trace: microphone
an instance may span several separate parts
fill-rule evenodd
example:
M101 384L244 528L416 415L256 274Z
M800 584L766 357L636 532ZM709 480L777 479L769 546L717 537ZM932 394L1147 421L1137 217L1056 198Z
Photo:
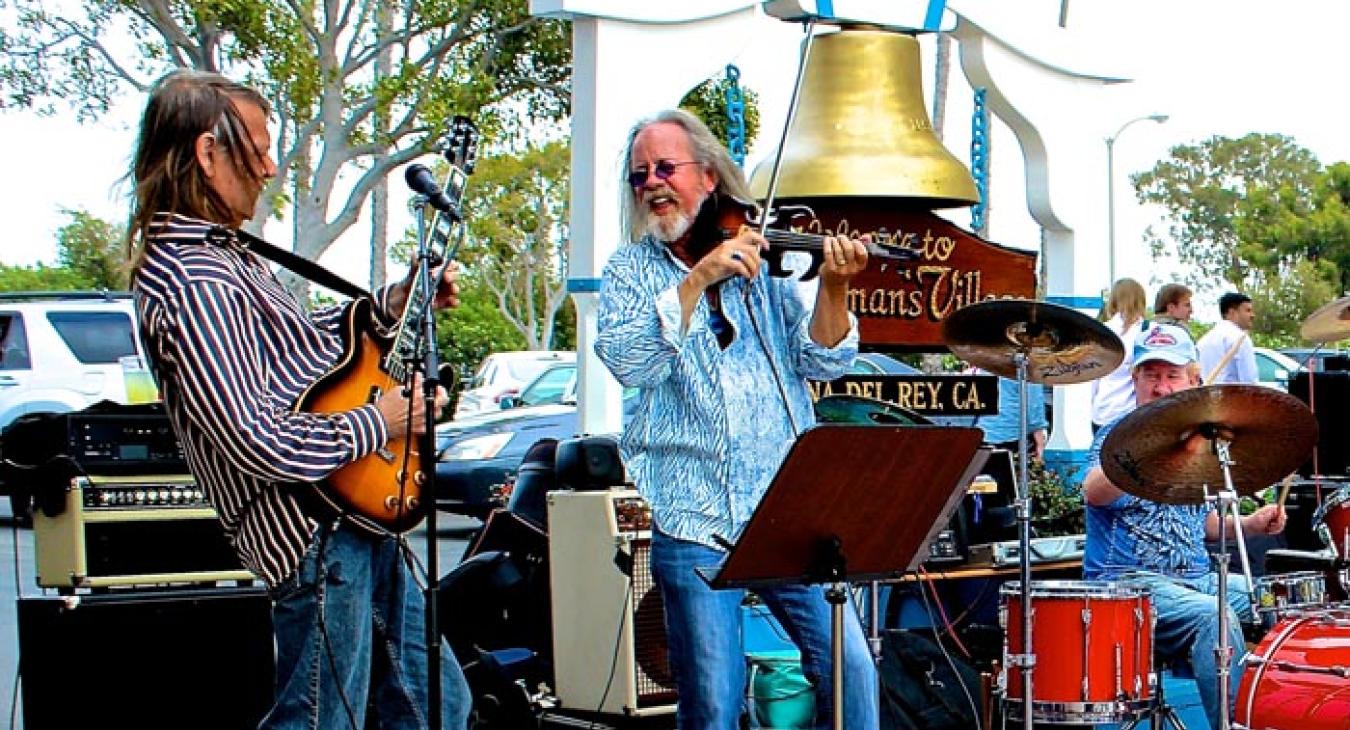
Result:
M408 185L413 191L422 195L432 207L451 216L456 220L460 219L456 205L435 181L433 174L429 168L421 164L412 164L406 168L405 179Z

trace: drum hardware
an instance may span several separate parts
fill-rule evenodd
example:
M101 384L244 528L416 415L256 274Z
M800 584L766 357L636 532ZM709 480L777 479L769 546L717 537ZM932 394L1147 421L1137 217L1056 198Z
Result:
M1142 498L1174 504L1210 503L1217 514L1221 525L1218 552L1211 556L1217 575L1218 644L1215 648L1219 708L1229 707L1229 660L1233 651L1228 639L1228 517L1232 518L1242 568L1248 582L1252 607L1257 605L1238 504L1239 494L1252 494L1296 469L1316 443L1317 421L1305 405L1285 393L1257 386L1232 384L1194 388L1173 393L1136 409L1120 421L1104 442L1102 466L1107 477L1121 489ZM1221 714L1220 730L1232 727L1226 712ZM1240 481L1234 480L1233 465L1242 465ZM1242 446L1235 461L1233 444L1240 439ZM1215 492L1210 486L1217 483L1223 485Z
M1024 653L1009 654L1007 666L1020 668L1023 729L1032 730L1034 717L1033 675L1036 662L1033 634L1033 615L1030 564L1030 541L1032 505L1028 472L1028 382L1055 385L1087 382L1112 372L1125 358L1121 340L1103 324L1068 307L1028 300L990 300L969 305L953 312L943 323L943 340L954 354L978 368L1019 381L1018 479L1016 485L1016 513L1019 525L1019 581L1022 605L1020 635L1025 639Z
M1283 574L1271 574L1255 579L1257 602L1252 604L1253 612L1264 631L1269 631L1289 613L1311 607L1319 607L1327 602L1326 580L1322 573L1308 571Z

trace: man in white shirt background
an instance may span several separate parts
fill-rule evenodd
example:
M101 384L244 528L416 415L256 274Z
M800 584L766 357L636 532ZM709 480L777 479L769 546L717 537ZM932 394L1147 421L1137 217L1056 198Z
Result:
M1251 298L1245 294L1230 292L1223 295L1219 301L1221 321L1197 342L1202 375L1206 378L1206 384L1231 383L1257 383L1258 373L1250 331L1255 317Z

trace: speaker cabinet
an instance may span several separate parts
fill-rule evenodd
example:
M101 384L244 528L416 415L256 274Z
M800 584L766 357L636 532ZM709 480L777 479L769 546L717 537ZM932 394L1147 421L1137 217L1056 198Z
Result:
M672 713L676 697L673 677L669 669L663 606L650 572L650 515L643 501L633 489L579 492L559 491L549 493L550 559L555 674L559 701L567 709L633 716Z
M1300 468L1300 474L1306 478L1316 475L1336 477L1350 476L1350 451L1345 448L1350 431L1345 415L1350 408L1350 372L1340 371L1312 373L1314 380L1309 380L1310 373L1305 370L1294 374L1288 386L1289 393L1310 406L1314 413L1319 427L1318 443L1316 447L1316 470L1312 458Z
M30 597L18 599L19 660L25 730L63 730L76 727L205 728L212 730L243 730L255 728L272 703L274 660L270 601L261 586L224 589L182 589L173 591Z

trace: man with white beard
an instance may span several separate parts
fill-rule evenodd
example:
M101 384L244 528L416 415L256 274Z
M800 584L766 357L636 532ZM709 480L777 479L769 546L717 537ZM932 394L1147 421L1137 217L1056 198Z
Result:
M685 112L672 109L633 127L625 158L628 188L623 197L624 219L633 242L620 248L606 265L601 292L596 353L622 384L640 389L639 406L621 439L626 466L653 512L651 567L664 603L670 660L678 691L678 723L680 728L735 730L744 705L745 666L738 616L744 590L711 590L694 569L717 566L725 557L725 545L739 536L794 441L815 419L806 379L829 381L845 374L857 353L857 325L845 306L849 280L867 265L864 241L825 238L820 278L807 282L771 277L760 268L764 239L746 228L724 241L709 222L720 205L752 200L741 172L702 122ZM801 651L803 671L816 688L816 726L829 727L835 699L831 692L830 609L820 586L788 586L757 591ZM845 727L868 730L878 727L877 677L856 613L849 610L845 633Z

